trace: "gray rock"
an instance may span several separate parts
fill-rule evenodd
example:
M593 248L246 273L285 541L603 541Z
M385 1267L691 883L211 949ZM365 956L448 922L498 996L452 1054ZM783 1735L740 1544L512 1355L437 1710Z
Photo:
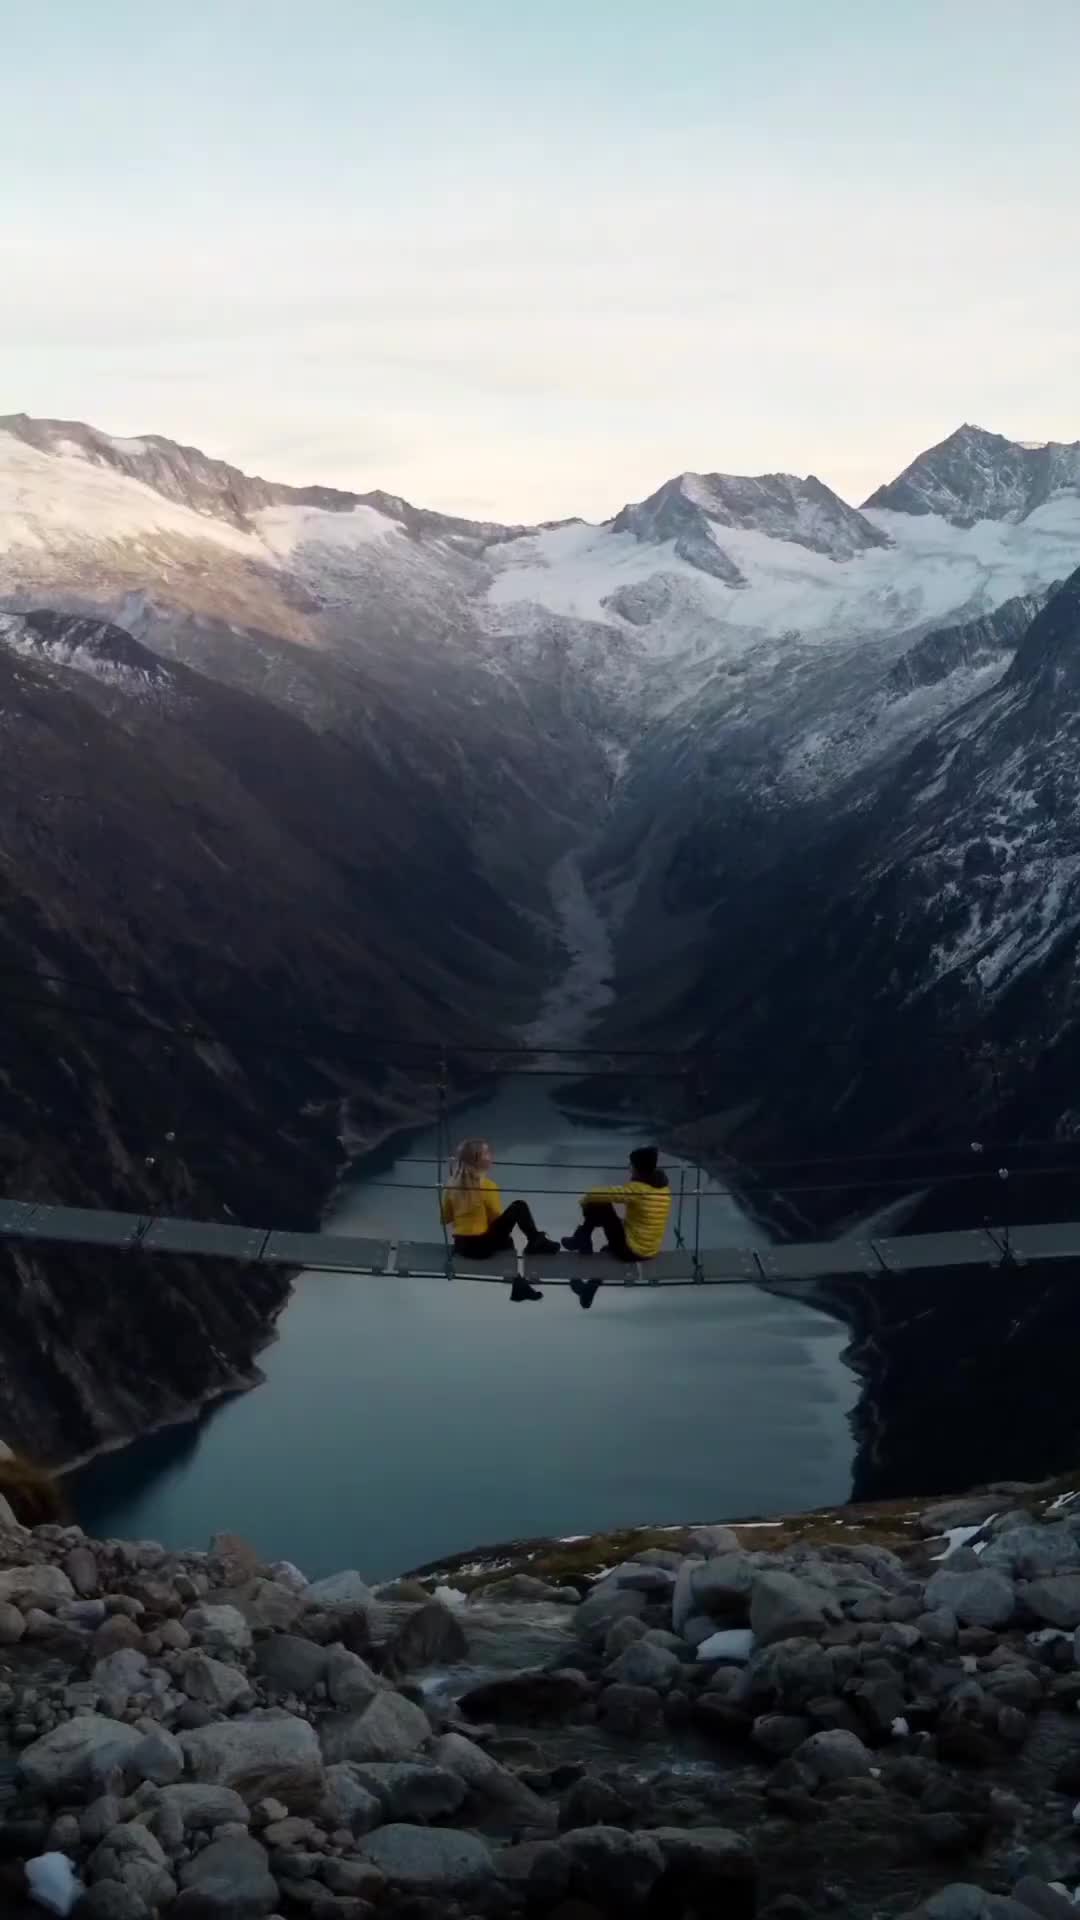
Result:
M182 1892L175 1910L178 1915L189 1914L207 1920L258 1920L272 1912L277 1902L277 1887L270 1873L266 1849L249 1835L222 1838L213 1842L182 1867L180 1877Z
M542 1840L503 1848L495 1856L496 1870L501 1881L520 1897L524 1897L531 1911L534 1906L544 1911L562 1898L569 1885L571 1866L568 1858L557 1844Z
M1080 1627L1080 1574L1064 1573L1036 1579L1020 1590L1026 1608L1038 1619L1050 1625L1066 1629Z
M285 1695L289 1694L304 1698L310 1697L318 1685L325 1680L331 1655L330 1650L305 1638L287 1633L278 1633L260 1642L255 1651L256 1671L270 1691Z
M1016 1595L1012 1581L1001 1572L980 1569L973 1572L954 1572L944 1569L934 1575L927 1584L925 1596L928 1609L947 1607L961 1624L993 1628L1006 1625L1015 1611ZM1076 1589L1080 1596L1080 1581ZM1076 1619L1080 1623L1080 1609Z
M1070 1529L1062 1525L1036 1526L1028 1522L994 1537L980 1555L980 1565L1004 1572L1014 1579L1032 1579L1067 1571L1080 1570L1080 1541Z
M981 1494L935 1503L923 1511L916 1524L918 1532L925 1538L932 1538L943 1534L950 1529L969 1526L980 1526L1002 1508L1001 1494Z
M794 1751L794 1759L812 1774L818 1783L869 1776L873 1763L870 1752L855 1734L839 1729L833 1729L814 1734Z
M111 1879L98 1881L86 1891L75 1910L77 1920L150 1920L151 1908L135 1889L120 1881Z
M159 1625L157 1632L163 1647L171 1651L187 1651L191 1645L191 1636L177 1619L167 1619Z
M258 1578L233 1591L231 1603L236 1606L253 1629L287 1630L294 1626L305 1607L304 1597L294 1589L276 1581Z
M572 1615L572 1625L575 1632L591 1646L602 1648L610 1627L617 1619L628 1616L641 1616L649 1603L646 1594L601 1585L584 1600Z
M9 1646L18 1643L23 1637L26 1631L26 1622L23 1614L17 1606L7 1601L0 1601L0 1646Z
M696 1574L701 1570L705 1563L703 1558L687 1557L678 1570L672 1598L672 1626L676 1634L682 1635L688 1619L698 1611L694 1599L694 1583Z
M534 1827L541 1828L554 1824L554 1811L519 1778L492 1756L461 1734L453 1732L440 1737L434 1748L434 1758L438 1765L456 1776L473 1795L491 1804L510 1809Z
M201 1702L226 1713L238 1705L251 1705L254 1697L249 1679L243 1670L193 1649L177 1658L176 1672L179 1684L188 1698Z
M716 1624L736 1626L749 1623L751 1592L757 1572L748 1554L736 1551L715 1556L693 1571L691 1582L693 1613L707 1616Z
M381 1680L360 1656L342 1647L332 1647L326 1662L325 1679L330 1700L339 1710L358 1711L364 1709L381 1689Z
M955 1614L949 1607L941 1606L917 1615L913 1623L927 1642L939 1645L952 1645L957 1640L959 1625Z
M595 1594L612 1586L620 1590L641 1592L658 1602L671 1595L675 1584L676 1574L673 1570L643 1565L639 1562L631 1560L620 1564L608 1571L592 1590Z
M883 1649L907 1653L912 1651L920 1645L923 1637L919 1628L912 1623L902 1622L887 1622L884 1627L881 1635L880 1644Z
M790 1755L812 1735L811 1722L803 1716L772 1714L758 1716L754 1721L751 1735L754 1745L777 1759Z
M131 1696L141 1693L149 1693L151 1686L151 1669L145 1653L126 1646L98 1660L93 1666L91 1678L101 1694L119 1702L121 1712L125 1703Z
M144 1736L132 1753L130 1771L134 1777L162 1787L180 1780L184 1767L184 1753L175 1736L162 1727Z
M665 1827L649 1831L647 1837L659 1847L667 1869L677 1874L685 1898L696 1905L720 1897L735 1884L744 1885L755 1881L757 1869L751 1845L742 1835L721 1827L701 1827L690 1829Z
M1076 1910L1071 1900L1056 1891L1044 1881L1028 1875L1017 1882L1012 1891L1012 1899L1039 1915L1042 1920L1076 1920Z
M356 1570L346 1570L307 1585L303 1590L305 1606L330 1612L351 1613L365 1609L372 1604L374 1597L371 1589Z
M459 1775L441 1766L406 1761L358 1765L354 1770L357 1783L375 1795L382 1803L384 1819L390 1822L427 1823L447 1818L458 1811L466 1798L466 1784Z
M381 1871L391 1883L404 1889L441 1894L479 1889L494 1878L494 1866L488 1845L474 1834L449 1828L439 1829L392 1823L371 1834L362 1846L362 1857Z
M820 1586L798 1576L780 1571L770 1571L755 1575L751 1591L750 1624L760 1646L766 1647L780 1640L818 1634L828 1625L831 1598Z
M327 1767L325 1795L320 1809L324 1822L333 1828L346 1828L354 1835L366 1834L384 1821L382 1801L366 1787L361 1786L353 1766L345 1762Z
M63 1570L70 1582L75 1593L83 1598L92 1598L100 1593L100 1583L96 1557L88 1546L80 1545L73 1548L66 1556L63 1562Z
M324 1860L322 1867L322 1878L329 1891L354 1901L359 1899L373 1904L380 1899L385 1886L385 1876L374 1866L364 1861L352 1859L338 1859L331 1857ZM344 1914L341 1920L348 1920Z
M133 1756L143 1737L138 1729L99 1714L83 1714L64 1722L24 1749L20 1755L15 1773L23 1785L46 1798L69 1801L91 1796L115 1769L130 1770Z
M15 1604L25 1610L31 1607L38 1607L48 1611L58 1603L76 1599L75 1591L69 1578L59 1567L45 1564L37 1564L0 1570L0 1600Z
M460 1705L464 1714L473 1721L510 1719L520 1723L537 1724L547 1721L561 1721L574 1715L591 1697L591 1686L585 1675L575 1668L558 1669L534 1668L504 1674L472 1689L461 1697Z
M837 1683L837 1674L831 1651L809 1639L777 1643L774 1647L756 1649L750 1660L747 1673L754 1697L762 1702L787 1710L803 1708L812 1698L831 1695Z
M452 1665L463 1661L468 1653L468 1640L461 1622L450 1608L436 1600L418 1609L404 1622L385 1649L384 1657L387 1673L406 1674L433 1665Z
M603 1647L604 1658L609 1661L613 1660L638 1640L644 1639L649 1631L641 1618L631 1615L615 1621L607 1632Z
M216 1827L229 1823L246 1824L250 1818L248 1806L240 1795L231 1788L195 1782L181 1782L161 1789L159 1806L174 1808L179 1814L185 1830Z
M242 1653L250 1650L253 1640L252 1631L242 1613L234 1605L203 1605L192 1608L184 1615L181 1623L195 1644L220 1651Z
M654 1837L639 1833L629 1833L623 1829L596 1825L564 1834L556 1844L570 1864L570 1885L586 1900L594 1900L605 1910L611 1908L620 1913L643 1905L664 1870L664 1855Z
M607 1676L612 1682L651 1688L660 1693L668 1692L682 1671L682 1664L677 1656L667 1650L644 1641L639 1641L627 1647L607 1668Z
M115 1795L107 1794L101 1796L86 1807L80 1817L80 1830L83 1842L89 1845L95 1845L103 1839L108 1832L121 1823L120 1799Z
M159 1841L140 1820L120 1824L110 1831L90 1856L86 1869L90 1880L117 1879L137 1890L143 1898L153 1901L164 1896L168 1864Z
M661 1696L653 1689L622 1683L616 1683L605 1688L600 1697L600 1714L607 1728L620 1735L635 1736L650 1730L659 1722L663 1706Z
M417 1706L395 1691L378 1692L361 1711L328 1716L321 1724L320 1731L324 1756L328 1763L344 1761L360 1763L406 1759L430 1737L431 1728L426 1716Z
M279 1798L292 1810L305 1810L320 1800L324 1783L323 1765L315 1733L306 1721L285 1713L257 1712L183 1734L181 1741L189 1771L199 1782L232 1787L251 1803L270 1794Z
M689 1534L689 1550L692 1555L708 1558L740 1552L740 1544L736 1533L732 1528L722 1525L709 1525L692 1528Z

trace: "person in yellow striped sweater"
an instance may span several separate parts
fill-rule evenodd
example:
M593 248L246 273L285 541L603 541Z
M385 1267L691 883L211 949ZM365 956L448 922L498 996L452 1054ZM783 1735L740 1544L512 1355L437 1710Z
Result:
M630 1180L623 1185L589 1190L582 1198L582 1223L574 1234L562 1238L565 1249L591 1255L593 1234L598 1228L604 1233L608 1252L615 1258L630 1262L648 1261L660 1252L670 1212L671 1194L667 1175L658 1167L658 1150L652 1146L636 1148L630 1155ZM583 1307L590 1308L601 1281L576 1279L570 1283Z

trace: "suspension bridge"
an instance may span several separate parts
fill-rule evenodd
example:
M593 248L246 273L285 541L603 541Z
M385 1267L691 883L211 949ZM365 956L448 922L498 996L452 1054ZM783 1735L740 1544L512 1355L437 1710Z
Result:
M1080 1258L1080 1222L987 1227L947 1232L779 1244L767 1247L734 1246L673 1250L635 1266L603 1255L498 1253L483 1259L459 1255L444 1243L316 1233L5 1199L0 1201L0 1241L86 1247L123 1253L195 1257L387 1278L424 1277L509 1284L521 1276L536 1284L567 1284L574 1277L598 1278L624 1286L692 1286L814 1281L842 1276L898 1277L928 1270L1042 1266Z

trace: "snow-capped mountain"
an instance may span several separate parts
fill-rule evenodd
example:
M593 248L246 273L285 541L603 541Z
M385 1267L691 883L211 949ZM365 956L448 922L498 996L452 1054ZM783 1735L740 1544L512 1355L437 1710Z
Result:
M897 479L874 492L865 504L867 509L882 508L912 514L940 515L958 526L971 527L981 520L1022 520L1059 494L1080 495L1080 443L1018 443L966 423L939 445L922 454Z
M508 927L518 966L544 919L544 873L562 851L584 837L597 890L620 888L623 1019L664 1036L694 1038L758 996L779 1031L832 951L821 914L839 916L849 876L885 859L904 798L891 784L911 758L1001 689L1048 594L1080 566L1080 446L1026 447L965 426L856 510L814 478L681 474L600 526L572 520L537 528L503 527L432 513L385 493L279 486L152 434L122 440L80 424L12 417L0 423L0 605L9 614L0 654L87 681L116 701L118 675L189 669L248 700L247 737L270 708L380 777L379 807L408 822L443 816L484 907L485 964L496 965ZM941 931L930 909L909 912L898 951L862 931L864 1004L893 1005L879 976L924 980ZM380 859L377 843L362 862L367 911L378 912L390 948L425 939L402 868ZM125 630L140 651L127 659L24 622L42 606ZM440 917L431 963L449 998L474 962L468 938ZM775 994L759 993L769 941L782 955ZM788 1127L778 1100L761 1137ZM767 1036L743 1019L746 1044L767 1049ZM754 1058L747 1053L739 1098L753 1090Z

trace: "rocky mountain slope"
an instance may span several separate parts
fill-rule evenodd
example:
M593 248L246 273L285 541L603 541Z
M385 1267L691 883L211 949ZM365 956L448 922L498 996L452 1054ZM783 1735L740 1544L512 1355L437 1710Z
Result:
M463 1916L535 1916L537 1920L708 1920L708 1916L925 1915L927 1920L1066 1920L1080 1872L1074 1804L1080 1763L1076 1637L1080 1620L1080 1539L1071 1513L1076 1491L1011 1485L938 1506L805 1516L799 1523L675 1528L611 1541L576 1542L579 1569L559 1581L476 1563L460 1587L405 1580L373 1591L355 1569L312 1583L287 1561L268 1566L242 1538L219 1534L206 1553L167 1554L157 1543L93 1541L76 1528L0 1526L0 1755L5 1783L0 1865L5 1914L23 1920L40 1911L30 1892L51 1881L69 1889L77 1920L227 1920L279 1913L283 1920L463 1920ZM525 1563L558 1565L558 1542Z

